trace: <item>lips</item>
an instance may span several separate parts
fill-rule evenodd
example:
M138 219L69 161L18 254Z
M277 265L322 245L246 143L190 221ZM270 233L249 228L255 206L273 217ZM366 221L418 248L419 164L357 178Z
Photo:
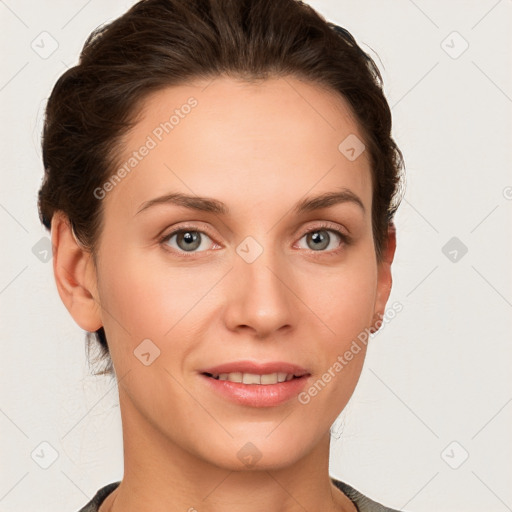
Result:
M257 363L250 361L237 361L200 369L199 375L208 388L216 394L240 405L255 407L275 407L293 400L304 388L311 374L301 366L285 362L277 362Z

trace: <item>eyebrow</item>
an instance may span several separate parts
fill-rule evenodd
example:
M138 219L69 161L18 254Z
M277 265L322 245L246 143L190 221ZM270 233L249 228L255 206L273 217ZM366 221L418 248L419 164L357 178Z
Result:
M218 200L206 197L195 196L182 193L171 193L147 201L143 203L137 212L136 215L147 209L156 205L169 204L180 206L193 210L225 215L229 215L229 209L226 204ZM324 193L320 195L306 198L300 201L294 206L293 211L296 214L302 214L345 203L357 205L365 214L366 210L360 198L349 189L343 188L338 191Z

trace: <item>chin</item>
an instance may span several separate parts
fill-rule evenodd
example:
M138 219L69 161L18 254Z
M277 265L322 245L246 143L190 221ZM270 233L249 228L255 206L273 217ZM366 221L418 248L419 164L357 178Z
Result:
M284 469L295 463L314 447L314 440L296 436L292 437L288 431L279 436L275 432L270 435L267 429L263 432L257 433L253 431L221 443L218 437L211 440L210 447L207 453L201 454L204 459L217 466L230 471L255 471Z

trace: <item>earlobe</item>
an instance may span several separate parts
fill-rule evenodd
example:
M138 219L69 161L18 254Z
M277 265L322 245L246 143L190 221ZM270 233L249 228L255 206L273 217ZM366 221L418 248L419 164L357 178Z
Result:
M382 319L385 313L385 309L392 287L392 276L391 267L394 257L396 249L396 226L391 222L388 226L387 244L383 251L382 260L378 265L378 272L377 293L374 311L374 316L370 330L373 333L379 330L382 324Z
M52 216L51 232L53 253L53 270L57 288L61 299L75 321L83 329L90 332L97 331L102 325L100 304L96 284L96 273L91 253L81 246L74 236L69 220L65 214L59 211Z

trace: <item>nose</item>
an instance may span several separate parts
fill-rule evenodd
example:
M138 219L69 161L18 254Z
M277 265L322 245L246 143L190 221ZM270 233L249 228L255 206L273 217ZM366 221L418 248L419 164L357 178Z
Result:
M227 306L225 310L225 319L226 325L231 331L242 330L250 331L253 336L261 339L269 337L276 333L291 329L295 325L298 313L297 300L292 289L292 278L289 263L272 255L270 250L264 250L256 260L250 263L237 255L235 258L234 267L230 273L226 291L227 301Z

